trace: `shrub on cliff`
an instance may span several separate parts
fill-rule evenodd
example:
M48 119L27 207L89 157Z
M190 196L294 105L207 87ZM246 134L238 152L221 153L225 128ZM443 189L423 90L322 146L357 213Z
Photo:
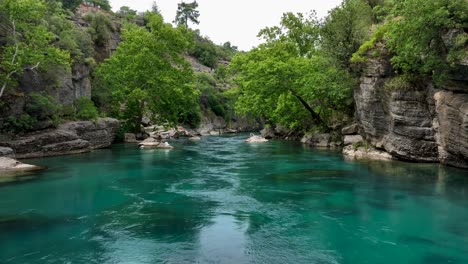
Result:
M98 118L99 114L97 109L92 100L88 98L84 97L80 97L74 103L76 111L75 117L78 119L83 120L94 120Z

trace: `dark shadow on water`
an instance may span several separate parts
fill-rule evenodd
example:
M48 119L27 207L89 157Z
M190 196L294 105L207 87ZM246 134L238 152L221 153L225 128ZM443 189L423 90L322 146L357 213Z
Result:
M399 243L402 243L408 245L416 244L426 246L438 246L436 245L440 244L435 241L430 239L417 236L401 235L403 236L399 236L398 239Z
M38 214L21 214L23 215L4 216L0 216L0 239L4 239L8 238L9 234L20 233L24 233L33 232L37 230L41 230L49 228L54 228L60 225L66 225L75 223L79 221L76 217L68 216L56 217L52 218L43 216Z
M458 259L453 257L440 254L436 253L431 253L424 256L420 263L423 264L441 264L445 263L452 264L467 263L462 261Z
M214 210L218 205L218 203L210 201L199 200L179 195L171 194L163 194L167 196L171 196L166 203L150 202L138 202L138 200L133 200L118 207L111 208L108 213L103 213L97 217L94 232L101 234L108 232L112 233L118 231L130 232L132 236L162 239L182 236L186 238L194 239L199 229L209 224L214 214Z

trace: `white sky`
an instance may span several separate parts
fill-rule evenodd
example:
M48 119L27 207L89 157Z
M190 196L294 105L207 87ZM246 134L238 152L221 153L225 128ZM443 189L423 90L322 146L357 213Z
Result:
M200 25L189 25L191 28L200 29L202 35L207 36L215 43L220 44L229 41L234 45L238 46L240 50L248 50L260 43L260 41L256 36L260 29L270 26L278 25L282 14L286 12L297 12L308 13L312 10L316 10L319 17L325 16L329 10L340 4L342 0L197 0L200 14L199 21ZM150 9L154 0L109 0L112 6L114 11L125 5L139 11L145 11ZM181 2L180 0L156 0L158 6L166 22L171 22L174 20L177 8L177 4ZM193 0L185 0L185 2L190 2Z

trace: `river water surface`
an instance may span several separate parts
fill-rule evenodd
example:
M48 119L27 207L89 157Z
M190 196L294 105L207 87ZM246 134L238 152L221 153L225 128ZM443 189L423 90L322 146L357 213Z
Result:
M0 183L0 263L373 263L468 263L468 172L431 164L345 162L337 152L315 150L290 142L273 141L261 144L248 144L243 142L246 136L208 137L196 142L185 140L173 142L174 150L141 150L132 145L116 145L111 149L99 150L86 154L26 161L30 163L48 166L48 170L21 178L17 181Z

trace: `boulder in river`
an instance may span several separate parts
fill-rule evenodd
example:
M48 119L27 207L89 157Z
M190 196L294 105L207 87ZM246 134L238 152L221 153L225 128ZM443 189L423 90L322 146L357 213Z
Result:
M0 157L0 176L4 175L3 174L2 172L21 172L38 170L43 169L43 167L27 164L25 164L14 159L6 157Z
M149 138L139 143L140 148L145 149L173 149L173 148L169 143L165 142L160 142L153 138Z
M355 160L391 160L394 158L390 154L384 151L378 150L374 148L370 147L371 148L361 147L355 147L351 145L350 145L343 148L343 154L346 159Z
M269 141L265 138L261 136L251 134L251 137L244 141L250 143L256 143L267 142Z

